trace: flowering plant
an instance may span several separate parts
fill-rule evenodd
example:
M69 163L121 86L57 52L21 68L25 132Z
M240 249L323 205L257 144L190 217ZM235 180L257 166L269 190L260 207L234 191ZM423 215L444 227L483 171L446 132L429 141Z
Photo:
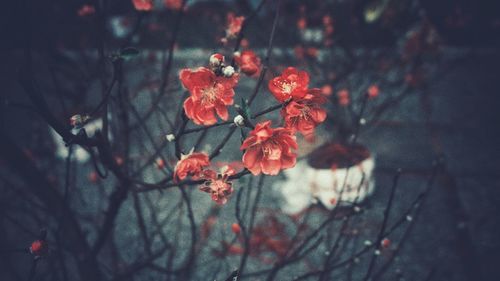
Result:
M31 236L35 228L50 228L47 237L32 237L21 250L34 258L30 280L36 275L76 280L172 279L183 280L222 279L267 275L268 280L306 279L311 276L328 281L342 265L358 266L357 258L368 252L376 252L367 264L365 280L384 271L372 271L378 255L389 258L397 253L397 228L404 223L411 227L414 216L428 189L400 217L398 224L388 225L387 218L393 198L383 207L385 219L380 223L365 220L362 214L369 208L356 203L358 188L367 186L362 176L349 190L350 207L341 209L331 195L315 198L304 193L304 172L291 177L295 186L289 188L278 181L309 156L310 149L326 138L355 145L365 126L376 125L387 109L397 105L426 81L423 54L433 56L438 48L438 42L426 21L415 20L412 31L399 36L395 52L363 52L351 45L349 33L337 36L344 26L357 27L355 21L337 14L328 1L305 1L297 7L293 2L261 0L253 6L214 5L211 1L132 0L119 5L104 0L70 6L77 22L93 32L83 34L77 42L50 42L50 56L36 56L26 37L25 62L19 72L21 86L32 104L23 108L35 111L50 128L51 143L43 141L45 130L33 130L35 149L22 150L7 137L1 152L8 156L2 163L14 167L21 177L7 185L26 182L26 191L4 193L24 215L26 203L31 216L22 217L21 229ZM302 206L296 213L281 209L283 193ZM40 61L50 60L50 71L39 73ZM373 163L369 161L357 168L373 168ZM37 262L50 262L49 267L36 267ZM16 194L27 200L18 205ZM343 178L335 177L336 187L345 185L339 183ZM277 193L271 189L273 185L285 190ZM35 33L23 32L27 38Z

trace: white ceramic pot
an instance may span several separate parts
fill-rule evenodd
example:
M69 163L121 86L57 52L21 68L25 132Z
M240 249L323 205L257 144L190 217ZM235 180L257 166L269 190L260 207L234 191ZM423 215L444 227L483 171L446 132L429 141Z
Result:
M295 214L300 212L311 205L319 201L328 209L333 209L337 204L346 205L362 201L373 192L374 186L374 181L372 175L375 166L375 162L373 157L366 148L360 145L350 146L334 143L330 143L320 147L310 154L309 159L299 161L295 167L284 171L288 180L277 182L274 186L281 194L284 200L282 207L283 211L288 214Z
M62 138L56 131L49 127L49 130L55 145L55 152L56 156L63 159L67 158L69 150ZM93 137L96 132L102 130L102 118L98 118L89 122L83 126L88 137ZM90 159L90 155L85 149L78 145L73 146L72 158L81 163L85 163ZM71 131L74 135L78 134L80 129L73 128ZM112 139L112 135L110 130L108 136L111 141Z

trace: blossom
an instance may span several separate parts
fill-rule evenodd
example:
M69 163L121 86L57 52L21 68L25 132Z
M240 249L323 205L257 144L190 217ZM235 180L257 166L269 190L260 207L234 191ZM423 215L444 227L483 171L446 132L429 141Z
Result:
M380 91L378 86L376 85L372 85L368 88L367 93L369 98L374 98L378 96Z
M308 86L309 82L309 75L304 71L300 71L293 67L288 67L283 71L281 75L270 80L268 85L269 89L274 96L278 101L283 102L291 98L300 98L304 97L307 91Z
M132 0L132 2L136 10L141 11L148 11L152 10L153 6L153 0Z
M234 38L238 35L241 30L243 22L244 22L245 18L244 16L240 16L236 17L233 13L228 13L227 18L226 38Z
M322 95L320 89L310 89L304 98L292 101L282 109L281 114L285 121L285 127L298 131L305 136L312 135L316 126L321 123L326 119L326 111L320 106L327 101Z
M228 114L227 106L233 104L234 91L233 88L237 83L238 79L237 73L230 78L217 76L214 72L207 68L201 67L194 71L187 69L181 70L180 75L180 79L184 87L190 92L191 96L184 101L184 109L187 117L195 123L199 125L211 125L217 123L215 112L222 120L228 120Z
M174 170L174 180L176 181L185 179L189 175L197 177L202 172L203 168L209 166L210 161L208 155L205 153L191 153L187 155L182 155L180 160L177 163Z
M166 8L174 10L180 10L182 6L182 0L164 0L164 4Z
M234 170L226 166L218 173L213 170L207 170L203 171L202 178L207 180L200 186L200 190L204 192L210 193L213 201L220 205L227 204L228 198L233 192L232 183L228 179L229 176L235 174Z
M245 167L254 175L258 175L261 173L269 175L277 175L281 169L286 169L295 166L297 155L291 151L298 148L295 137L291 129L283 128L270 128L271 121L266 121L257 124L244 141L240 148L242 150L246 150L242 160Z
M338 92L337 91L337 96L339 105L343 106L347 106L350 102L349 94L348 90L344 89L343 89Z
M78 16L83 17L91 15L95 13L95 9L94 6L90 5L83 5L77 12Z
M241 54L235 55L235 60L239 67L241 71L242 72L249 76L255 75L259 72L261 64L260 58L253 51L249 50L244 50L246 51L241 52Z

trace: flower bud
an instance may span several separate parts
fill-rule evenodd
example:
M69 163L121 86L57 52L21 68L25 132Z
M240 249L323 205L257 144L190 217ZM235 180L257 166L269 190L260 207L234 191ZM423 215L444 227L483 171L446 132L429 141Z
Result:
M234 118L233 122L239 127L241 127L245 126L244 117L242 115L238 115Z
M235 223L234 223L231 225L231 229L234 234L239 235L241 231L241 228L239 224Z
M157 168L161 170L161 169L165 168L165 161L161 158L157 158L155 162L155 163L157 167Z
M231 66L227 66L225 67L224 67L222 71L224 76L230 78L228 77L232 77L232 76L235 72L234 68Z
M173 134L170 134L166 135L166 140L170 142L174 141L175 139L175 135Z
M209 66L212 67L217 67L221 66L224 61L225 60L223 55L218 53L214 53L216 54L211 55L209 59Z
M44 256L48 254L48 246L46 241L44 240L35 240L30 246L29 250L31 254L32 254L36 257L40 257Z

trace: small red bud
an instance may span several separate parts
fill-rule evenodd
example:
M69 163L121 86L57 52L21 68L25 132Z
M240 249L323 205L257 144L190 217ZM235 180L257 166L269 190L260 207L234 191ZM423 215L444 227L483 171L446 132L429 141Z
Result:
M378 96L379 94L379 87L376 85L372 85L368 88L367 93L369 98L374 98Z
M161 170L162 169L165 167L165 161L163 159L159 158L156 160L156 164L157 168Z
M97 182L99 178L98 174L94 171L90 172L88 176L88 180L92 183L96 183Z
M118 156L116 156L115 159L117 165L120 166L124 163L124 159L122 157Z
M46 255L48 252L48 246L46 241L44 240L35 240L31 245L29 249L32 254L37 257L41 257Z
M386 249L390 246L391 242L388 238L384 238L381 242L381 246Z
M322 94L326 96L331 96L331 95L333 91L332 87L329 85L324 85L321 89Z
M237 235L239 235L241 232L241 227L238 225L240 224L234 223L231 226L231 228L232 232L236 234Z

